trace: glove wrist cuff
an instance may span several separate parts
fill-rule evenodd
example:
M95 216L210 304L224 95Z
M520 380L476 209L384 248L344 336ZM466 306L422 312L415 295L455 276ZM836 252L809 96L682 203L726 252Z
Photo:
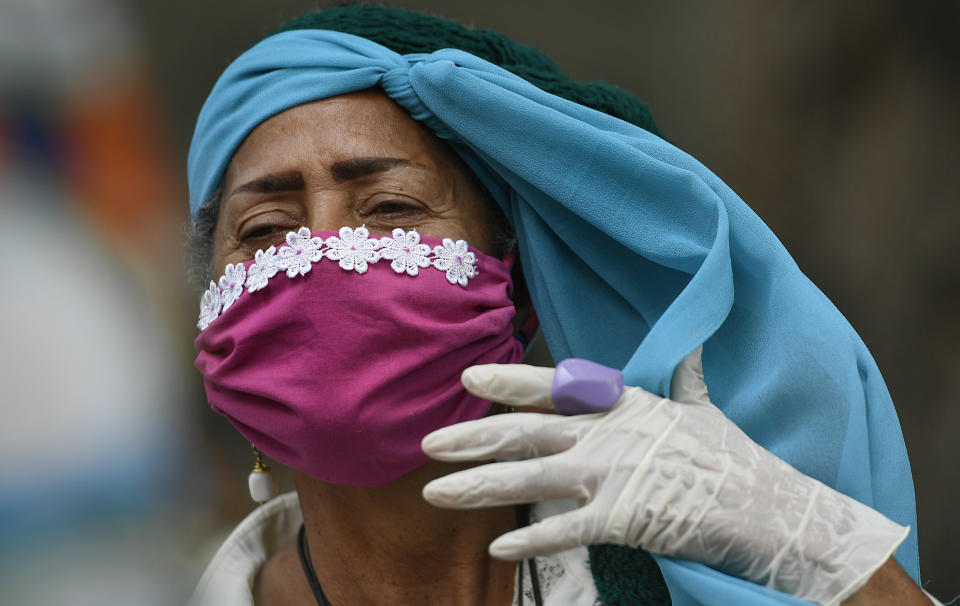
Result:
M852 596L867 583L870 579L894 554L900 545L906 538L911 530L910 526L901 526L877 514L885 523L883 529L879 528L869 536L859 537L860 539L850 553L845 568L853 574L853 578L837 594L825 601L821 602L827 606L836 606ZM860 572L855 572L858 567Z

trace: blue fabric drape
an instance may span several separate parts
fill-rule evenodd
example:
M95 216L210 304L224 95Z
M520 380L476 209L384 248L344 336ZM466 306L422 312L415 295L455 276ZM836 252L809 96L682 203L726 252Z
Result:
M873 358L843 316L803 274L775 236L732 190L691 156L636 126L545 92L493 64L456 49L402 56L362 37L322 30L297 30L269 37L238 58L218 80L200 115L188 159L192 213L215 191L234 152L253 128L275 114L302 103L378 86L411 114L453 145L497 199L517 232L524 271L549 349L557 361L574 355L623 369L626 382L667 396L674 365L703 343L704 370L713 401L758 443L806 473L876 509L897 522L914 528L895 556L915 581L919 578L914 493L909 464L894 407ZM675 604L740 604L801 603L796 599L693 563L656 556Z

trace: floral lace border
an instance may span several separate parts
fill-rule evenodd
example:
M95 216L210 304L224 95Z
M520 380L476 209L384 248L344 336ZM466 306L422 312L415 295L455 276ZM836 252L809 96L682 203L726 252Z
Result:
M392 236L378 238L370 236L366 226L355 228L341 227L337 235L324 239L313 236L307 227L286 234L286 244L257 251L253 262L248 269L244 264L228 264L218 282L211 281L209 287L202 295L198 328L202 331L214 320L228 310L240 296L245 288L250 293L263 289L273 277L282 272L289 278L306 275L314 264L325 258L337 262L343 270L364 274L370 265L388 259L391 267L397 274L417 276L420 269L431 268L445 272L448 282L466 287L469 280L477 275L477 256L469 250L467 241L444 238L442 244L431 249L429 245L421 243L419 232L393 229Z

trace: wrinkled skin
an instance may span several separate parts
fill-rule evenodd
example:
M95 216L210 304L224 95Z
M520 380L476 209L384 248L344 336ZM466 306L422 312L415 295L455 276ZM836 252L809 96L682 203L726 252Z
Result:
M425 236L460 238L490 255L493 247L490 218L493 201L462 161L443 143L380 92L365 91L304 104L280 113L258 126L244 141L229 164L222 185L222 202L214 238L214 260L218 276L226 264L250 261L258 249L282 243L284 234L304 225L314 231L366 225L372 235L389 235L393 228L415 229Z

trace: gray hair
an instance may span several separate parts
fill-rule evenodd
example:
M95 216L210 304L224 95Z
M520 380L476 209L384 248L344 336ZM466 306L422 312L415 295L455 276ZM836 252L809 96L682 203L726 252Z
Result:
M221 204L222 188L218 187L210 197L198 210L195 216L189 220L185 228L187 265L187 277L191 286L202 292L215 277L214 256L214 235L216 228Z

